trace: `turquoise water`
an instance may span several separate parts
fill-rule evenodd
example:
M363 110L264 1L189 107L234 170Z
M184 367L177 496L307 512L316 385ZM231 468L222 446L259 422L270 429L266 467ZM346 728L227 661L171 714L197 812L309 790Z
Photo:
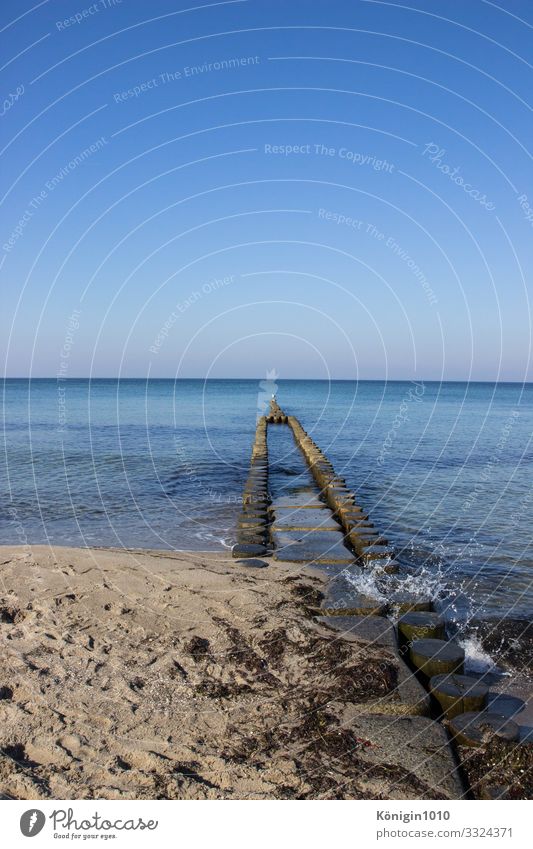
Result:
M257 411L264 412L265 388L253 380L121 380L5 380L3 384L3 458L1 470L0 544L49 543L64 545L217 550L233 542L233 528L243 484L247 473ZM533 385L453 383L277 381L277 398L284 410L297 416L371 513L375 523L400 550L403 561L456 588L482 611L513 617L530 616L533 610L532 572L533 462L531 435ZM291 450L276 459L290 469Z

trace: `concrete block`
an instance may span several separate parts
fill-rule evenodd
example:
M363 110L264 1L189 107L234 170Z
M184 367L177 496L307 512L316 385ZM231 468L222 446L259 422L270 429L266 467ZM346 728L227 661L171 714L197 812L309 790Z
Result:
M354 560L353 556L345 546L342 533L333 531L310 531L310 533L289 531L277 531L271 535L275 546L274 559L282 561L309 562L339 564L351 564Z

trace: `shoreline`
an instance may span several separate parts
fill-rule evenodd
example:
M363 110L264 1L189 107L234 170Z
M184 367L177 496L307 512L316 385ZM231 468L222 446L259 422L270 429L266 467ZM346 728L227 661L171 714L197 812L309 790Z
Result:
M251 568L225 554L32 546L1 546L0 629L4 661L0 674L0 797L23 799L456 799L471 797L442 724L430 718L426 693L399 657L391 628L375 630L368 621L378 617L351 617L356 629L342 629L342 617L315 617L329 580L325 572L264 557L267 568Z

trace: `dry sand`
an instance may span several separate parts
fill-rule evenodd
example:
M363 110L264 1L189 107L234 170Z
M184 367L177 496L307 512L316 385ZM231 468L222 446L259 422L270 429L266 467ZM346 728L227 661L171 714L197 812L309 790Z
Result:
M0 547L0 638L3 646L0 679L0 794L17 798L172 798L239 798L459 798L463 791L441 726L424 717L404 717L376 714L396 686L394 659L383 646L341 637L316 622L310 609L319 603L324 577L305 568L270 563L267 569L254 569L235 563L229 555L35 547Z

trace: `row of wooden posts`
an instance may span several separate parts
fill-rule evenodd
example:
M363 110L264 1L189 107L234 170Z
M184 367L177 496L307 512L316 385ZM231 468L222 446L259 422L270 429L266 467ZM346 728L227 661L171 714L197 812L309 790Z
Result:
M235 558L265 556L270 547L267 424L288 424L324 500L330 508L343 531L346 543L354 554L354 562L366 569L379 564L383 572L396 573L400 568L394 557L394 550L383 535L377 531L366 512L359 504L343 478L336 473L332 464L294 416L287 415L273 397L268 415L258 419L249 474L244 488L242 511L238 521L237 544L232 551ZM399 652L429 691L438 713L449 721L449 728L456 741L464 745L478 745L489 735L496 735L507 740L517 740L520 732L516 723L501 715L486 710L488 698L488 686L478 679L464 674L464 650L452 640L446 639L445 624L427 601L417 606L416 600L397 621ZM348 611L339 606L334 612L338 615L348 615Z

